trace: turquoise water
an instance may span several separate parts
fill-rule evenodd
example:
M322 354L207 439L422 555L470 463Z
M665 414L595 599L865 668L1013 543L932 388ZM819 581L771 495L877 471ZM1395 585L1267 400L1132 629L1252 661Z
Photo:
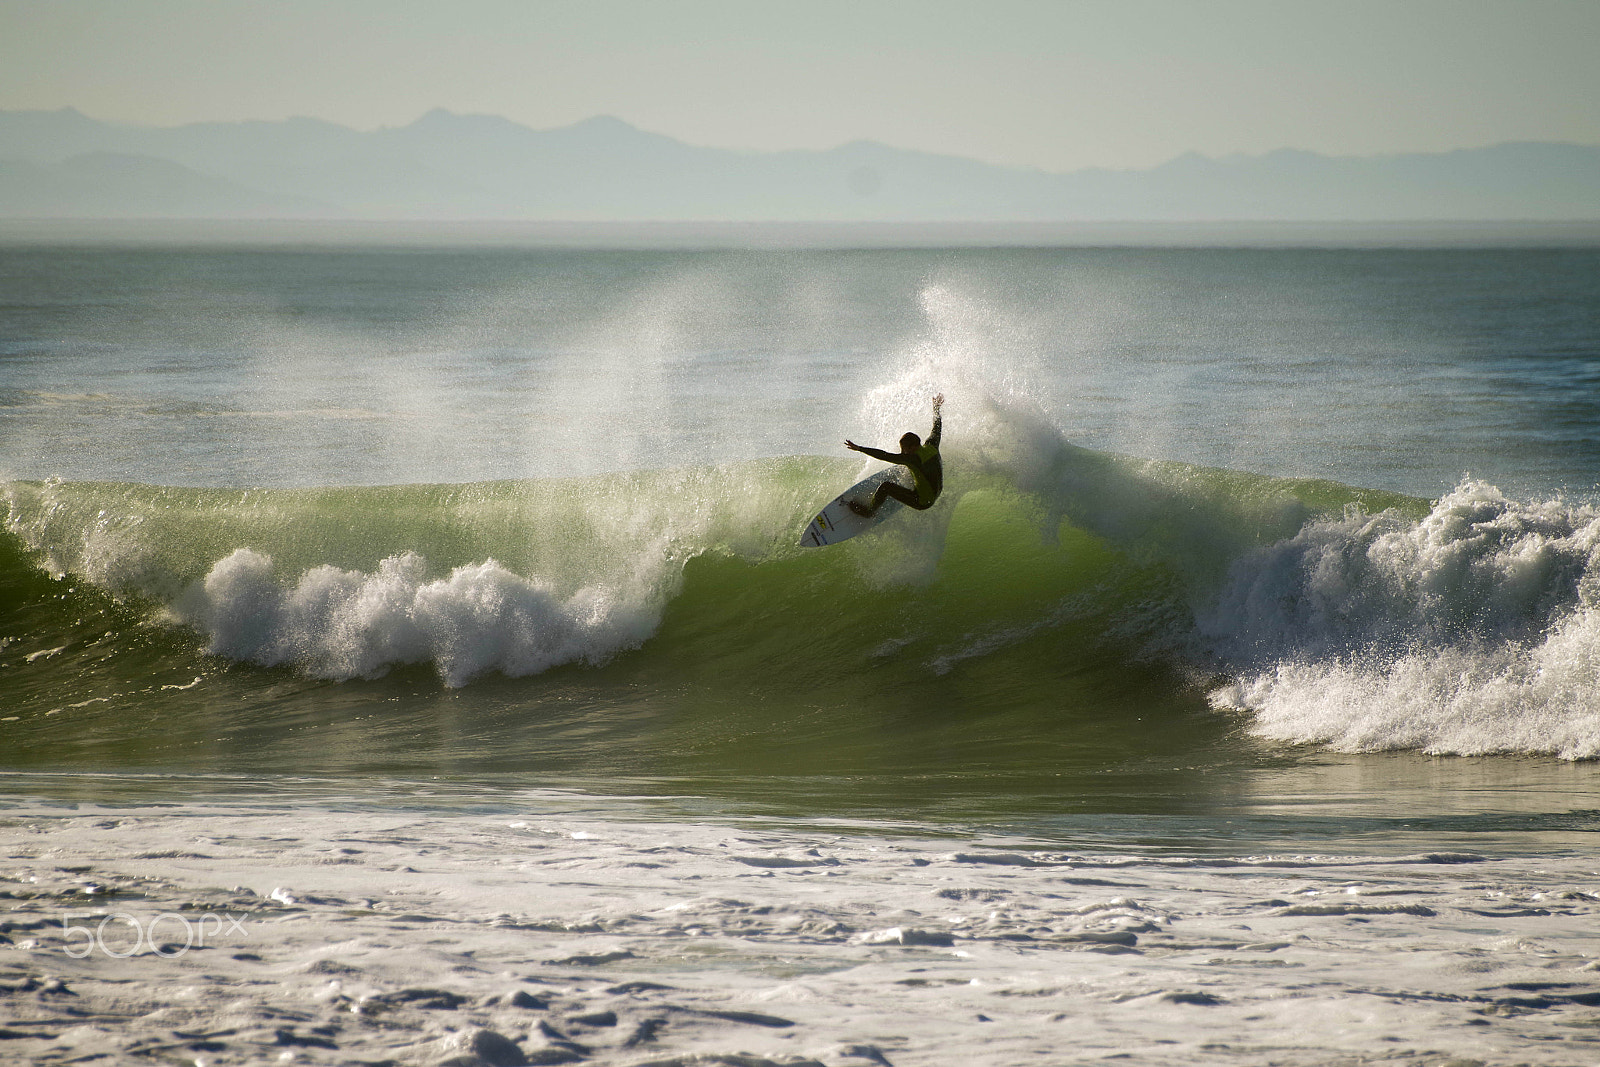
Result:
M1115 818L1254 811L1260 819L1373 819L1371 796L1390 796L1398 819L1509 811L1562 817L1597 807L1591 762L1600 752L1600 512L1594 507L1600 406L1600 254L1592 250L988 249L834 252L15 247L0 249L0 456L8 528L0 537L0 674L4 767L30 781L82 774L235 776L247 780L424 781L709 797L742 809L1060 826L1092 815L1109 837L1142 833ZM938 507L832 549L802 552L795 541L814 510L868 470L841 447L925 430L932 393L945 392L947 492Z

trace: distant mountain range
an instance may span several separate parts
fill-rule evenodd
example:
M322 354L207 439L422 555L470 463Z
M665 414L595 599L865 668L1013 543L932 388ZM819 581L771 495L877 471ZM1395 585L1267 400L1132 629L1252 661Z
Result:
M1090 169L1060 175L857 141L828 151L747 152L694 146L603 116L553 130L535 130L499 117L432 111L405 127L360 131L314 119L195 124L164 128L106 123L68 110L0 112L0 218L241 218L940 222L1274 220L1278 221L1600 220L1600 146L1529 142L1430 154L1335 158L1294 150L1214 159L1191 153L1149 170Z

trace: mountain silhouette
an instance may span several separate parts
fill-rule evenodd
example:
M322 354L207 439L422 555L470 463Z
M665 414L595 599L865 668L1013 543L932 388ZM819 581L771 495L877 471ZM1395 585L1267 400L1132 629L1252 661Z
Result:
M1600 147L1530 141L1447 152L1340 158L1294 150L1213 158L1191 153L1146 170L1087 169L1062 175L858 141L824 151L751 152L694 146L605 115L556 129L536 130L497 116L431 111L406 126L362 131L311 118L151 127L101 122L70 109L0 112L0 218L249 218L929 222L1181 221L1600 220Z

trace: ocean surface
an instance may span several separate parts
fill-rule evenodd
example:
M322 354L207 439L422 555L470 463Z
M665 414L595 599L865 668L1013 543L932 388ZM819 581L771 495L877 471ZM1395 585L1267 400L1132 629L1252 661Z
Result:
M80 244L0 246L0 781L10 793L143 803L196 797L491 806L521 790L561 790L634 812L887 820L923 833L972 826L1114 850L1362 846L1415 852L1418 841L1580 848L1600 817L1600 248L647 249ZM905 429L927 433L932 394L943 391L946 491L938 505L826 550L797 546L810 515L876 465L844 451L844 438L889 447Z

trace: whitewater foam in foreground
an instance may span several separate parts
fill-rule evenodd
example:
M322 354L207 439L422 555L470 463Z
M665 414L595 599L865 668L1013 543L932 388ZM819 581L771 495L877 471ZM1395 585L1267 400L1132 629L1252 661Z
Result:
M1153 1066L1357 1063L1565 1065L1595 1060L1600 887L1592 864L1574 854L1500 855L1444 850L1403 854L1091 854L968 833L942 838L835 828L596 819L591 798L530 794L502 814L296 807L291 834L280 809L244 804L81 807L15 801L6 816L22 833L10 848L0 975L7 998L5 1053L37 1063L151 1059L190 1063L591 1064L629 1066L849 1067L1058 1062L1064 1048L1085 1060L1114 1056Z

